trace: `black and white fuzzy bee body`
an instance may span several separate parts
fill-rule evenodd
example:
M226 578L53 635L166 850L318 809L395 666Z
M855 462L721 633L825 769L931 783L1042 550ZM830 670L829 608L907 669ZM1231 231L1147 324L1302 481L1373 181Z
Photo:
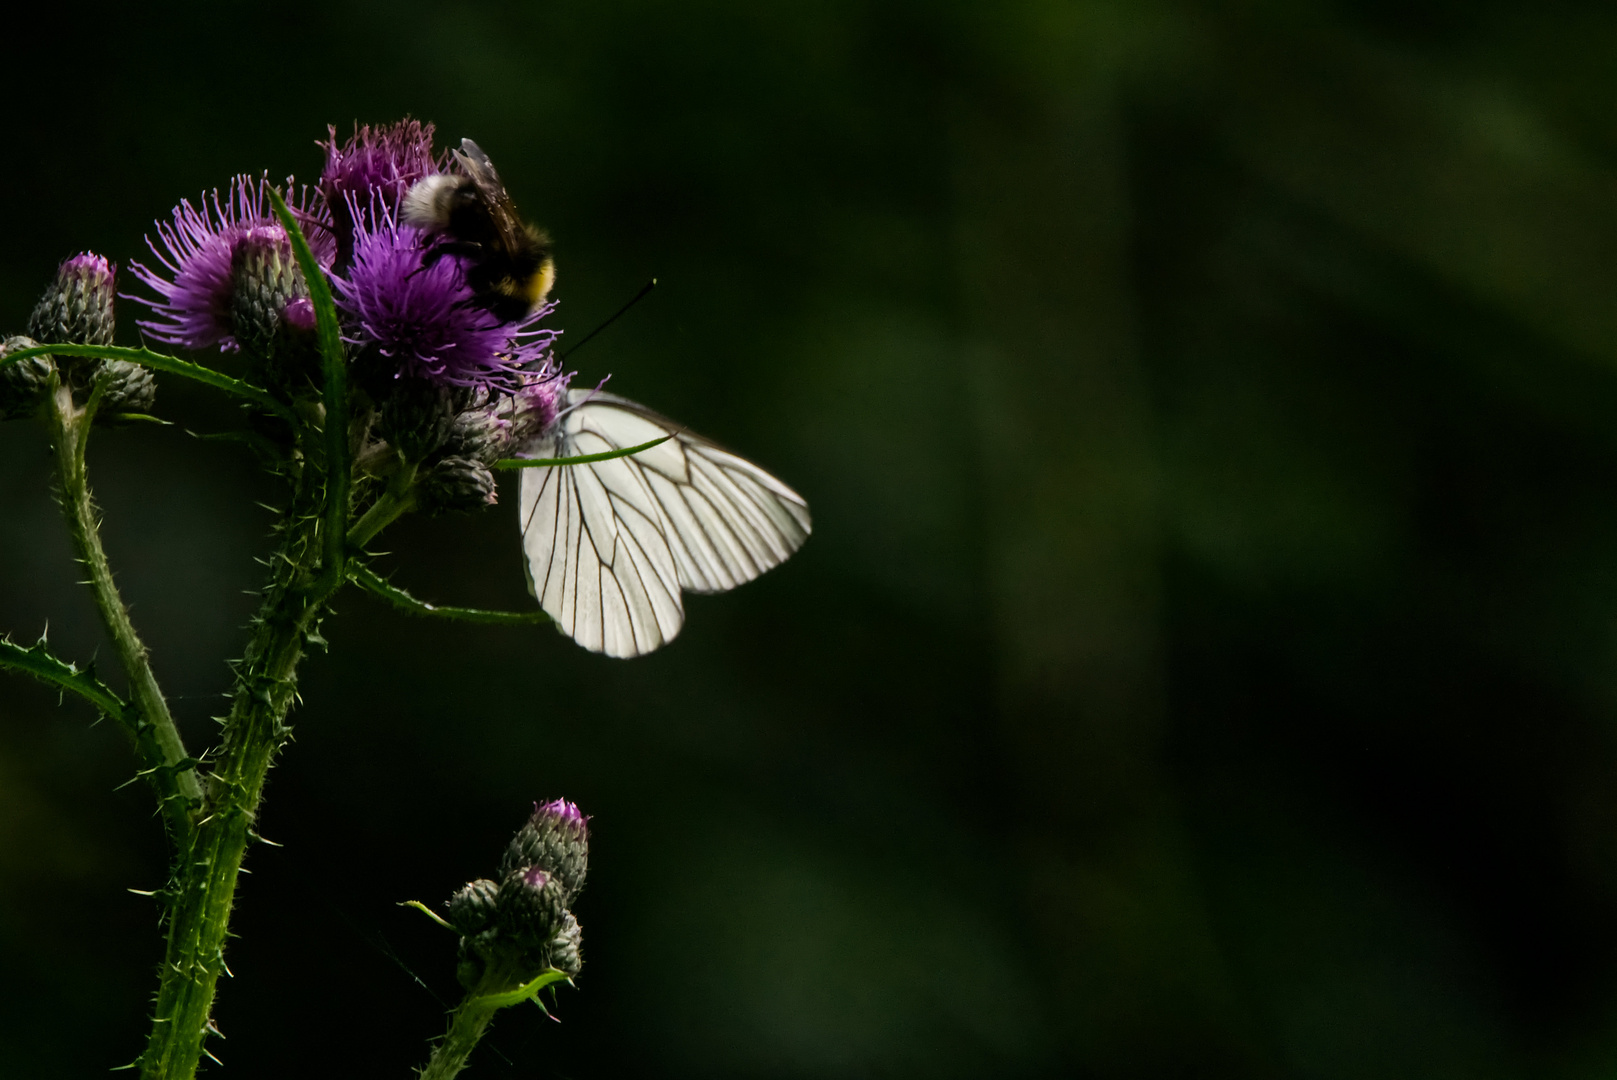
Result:
M466 260L466 280L474 294L475 302L504 322L523 320L546 298L554 284L555 272L548 235L522 220L487 155L471 139L463 139L460 150L453 154L464 175L447 173L429 176L416 183L406 194L401 207L401 220L433 236L423 263L428 264L452 254Z

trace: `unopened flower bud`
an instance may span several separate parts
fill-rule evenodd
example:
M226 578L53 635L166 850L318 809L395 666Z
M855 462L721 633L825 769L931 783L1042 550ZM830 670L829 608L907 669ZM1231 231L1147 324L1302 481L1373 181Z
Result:
M452 456L443 458L426 471L420 482L420 496L423 507L431 513L475 510L494 505L497 501L497 489L493 474L482 462L472 459Z
M500 417L492 406L484 405L464 410L455 417L444 446L447 455L472 459L489 466L509 455L511 443L511 423Z
M114 269L105 258L89 252L67 259L59 268L55 280L42 296L28 322L29 336L48 344L60 343L110 345L114 335Z
M155 403L156 383L153 373L142 365L126 361L108 360L103 362L98 378L106 382L96 417L103 417L110 413L148 412Z
M472 936L488 928L494 922L499 885L487 879L479 879L469 883L456 892L449 902L447 921L464 936Z
M535 811L506 851L497 888L492 881L472 881L450 901L449 921L461 934L457 978L473 993L505 990L525 983L550 968L573 976L581 970L581 929L568 907L582 883L587 848L586 821L575 805L559 800L535 806Z
M84 252L62 263L53 282L45 291L29 318L28 336L43 344L76 344L109 345L113 342L115 326L114 303L114 268L104 257ZM59 367L64 379L77 388L87 388L102 363L98 359L82 357L60 357Z
M239 347L260 360L270 360L283 346L278 339L306 321L308 330L313 326L313 311L306 284L296 263L286 232L277 224L249 228L236 244L231 256L231 279L229 296L232 335ZM297 315L289 311L294 305L299 306ZM307 308L308 320L303 320L303 308Z
M562 886L554 876L537 866L519 868L506 875L499 888L497 899L497 916L502 937L524 949L547 943L564 924L568 912Z
M574 976L578 975L582 967L581 944L581 928L571 911L565 913L561 924L544 947L544 965Z
M22 349L35 347L38 343L29 337L13 336L0 343L0 420L20 418L32 415L44 401L53 367L50 356L36 356L4 364L3 357Z
M561 799L547 803L536 803L531 817L509 844L501 864L501 874L508 874L521 867L536 866L552 874L561 884L565 904L570 905L583 886L588 864L588 820L575 804Z
M464 400L465 391L450 387L440 386L421 379L401 378L389 381L379 409L378 433L410 462L420 462L442 447Z

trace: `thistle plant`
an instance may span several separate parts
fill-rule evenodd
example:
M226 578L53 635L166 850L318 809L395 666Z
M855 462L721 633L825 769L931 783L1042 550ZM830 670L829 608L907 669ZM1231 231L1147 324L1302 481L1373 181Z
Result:
M270 769L289 740L300 659L323 639L334 596L352 584L413 613L511 625L555 621L585 646L626 656L671 639L682 621L681 589L726 589L783 560L809 532L803 501L765 473L641 409L628 442L606 431L607 406L628 416L622 399L569 389L542 297L517 319L499 317L474 286L491 253L404 221L399 209L414 184L465 169L472 158L435 151L431 125L408 121L329 140L317 184L239 176L194 204L183 200L148 239L150 258L121 272L103 256L85 252L63 262L21 333L0 343L0 419L43 423L52 445L57 492L72 543L127 684L122 693L47 645L0 639L0 664L80 697L122 729L160 810L172 857L166 886L156 892L166 936L148 1039L134 1063L144 1078L189 1078L210 1053L211 1013L225 959L231 911ZM186 747L102 548L85 449L99 425L156 420L156 372L198 381L242 403L242 439L282 485L271 558L215 746ZM440 910L415 904L459 938L458 975L467 992L422 1074L437 1079L456 1074L494 1014L580 972L580 928L570 909L584 882L587 823L574 804L538 804L491 878L473 880ZM486 510L498 502L495 470L523 468L524 542L534 594L546 611L500 612L428 604L391 585L371 567L371 542L404 514ZM213 357L233 353L227 369L150 348L115 345L119 300L139 305L135 327L146 340ZM478 150L483 189L494 173Z

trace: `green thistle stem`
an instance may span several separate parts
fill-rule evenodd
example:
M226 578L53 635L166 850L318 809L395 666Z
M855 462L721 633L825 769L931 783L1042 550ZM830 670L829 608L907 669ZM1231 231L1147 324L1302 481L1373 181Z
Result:
M445 1037L434 1049L429 1062L419 1075L419 1080L448 1080L461 1072L499 1007L479 997L468 995L455 1010Z
M191 1080L203 1052L219 976L228 971L223 955L235 890L262 796L267 772L291 732L285 720L295 698L296 668L337 586L322 569L324 516L319 513L324 476L303 474L284 525L282 540L272 560L272 581L254 623L246 652L237 669L237 682L215 769L209 774L206 812L183 859L169 914L169 931L151 1035L141 1059L142 1075L150 1080Z
M565 973L550 968L525 983L509 971L490 968L452 1014L449 1028L443 1040L434 1046L428 1063L419 1074L419 1080L450 1080L464 1068L478 1041L499 1009L537 1000L540 991L556 983L570 981Z
M194 771L185 765L190 760L153 672L145 646L137 634L117 588L100 539L96 513L87 478L85 451L96 398L83 408L76 405L69 387L56 385L51 393L48 421L55 453L61 502L76 557L85 568L99 614L128 680L134 707L119 717L133 740L144 773L156 789L161 808L177 851L185 850L193 830L192 811L202 804L202 789Z
M414 464L402 467L390 477L387 489L348 531L346 541L349 550L359 550L384 528L415 506L416 497L413 488L418 469Z
M295 699L296 669L332 597L347 578L330 574L329 505L332 484L324 468L300 471L277 551L271 559L272 579L237 671L237 683L214 770L208 777L207 803L189 850L184 851L169 913L169 931L151 1035L140 1063L145 1080L191 1080L203 1053L219 976L228 972L223 956L234 895L269 769L291 733L285 720ZM352 547L364 543L413 506L414 469L401 469L377 503L347 531L342 541ZM325 448L325 425L300 424L300 441ZM338 468L350 467L344 455Z

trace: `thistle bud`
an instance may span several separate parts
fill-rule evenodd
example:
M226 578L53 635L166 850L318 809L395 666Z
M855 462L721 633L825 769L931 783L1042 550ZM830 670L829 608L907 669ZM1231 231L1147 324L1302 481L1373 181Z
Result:
M98 419L112 413L147 412L155 405L156 381L153 373L142 365L125 361L109 360L103 362L99 378L106 383L97 414Z
M422 506L432 513L475 510L494 505L497 501L496 483L492 472L482 462L472 459L452 456L443 458L434 464L423 476L420 483Z
M263 367L269 382L288 387L298 387L313 371L317 357L314 314L306 283L296 262L286 232L278 224L250 228L236 244L231 254L229 298L231 335L238 346Z
M509 845L502 862L499 885L487 880L472 881L455 894L449 905L449 921L461 934L456 978L469 990L478 993L507 989L527 982L550 968L575 976L581 968L581 928L568 907L582 883L587 848L586 819L573 804L559 800L536 806L534 813Z
M440 386L421 379L400 378L391 381L382 400L378 418L378 433L400 452L407 462L420 462L442 447L464 400L464 392L456 388Z
M114 335L114 269L104 257L85 252L62 263L52 284L44 293L31 315L28 324L29 336L44 343L110 345Z
M0 364L0 420L20 418L32 415L45 399L53 366L49 356L34 356L10 363ZM0 343L0 359L18 350L35 347L38 343L29 337L13 336Z
M447 455L475 460L489 467L508 455L511 444L511 423L501 418L492 406L482 405L461 412L454 419L443 447Z
M115 326L114 303L114 268L104 257L87 252L71 258L62 263L53 282L45 291L29 318L28 336L43 344L76 344L109 345L113 342ZM62 377L77 389L87 389L102 364L98 359L82 357L58 357Z
M448 921L464 936L476 935L489 927L495 919L496 903L499 887L496 883L487 879L478 879L467 884L454 894L448 904Z
M563 888L558 880L539 866L521 867L506 875L500 885L496 901L498 922L502 937L527 947L544 944L563 926L567 910Z
M559 799L545 804L536 803L531 817L509 844L501 864L501 873L507 875L522 867L539 867L555 877L562 887L564 903L570 905L583 886L588 862L588 820L574 803Z
M581 944L581 928L572 913L568 911L564 915L563 921L544 947L544 958L545 966L559 970L571 977L578 975L582 967Z

